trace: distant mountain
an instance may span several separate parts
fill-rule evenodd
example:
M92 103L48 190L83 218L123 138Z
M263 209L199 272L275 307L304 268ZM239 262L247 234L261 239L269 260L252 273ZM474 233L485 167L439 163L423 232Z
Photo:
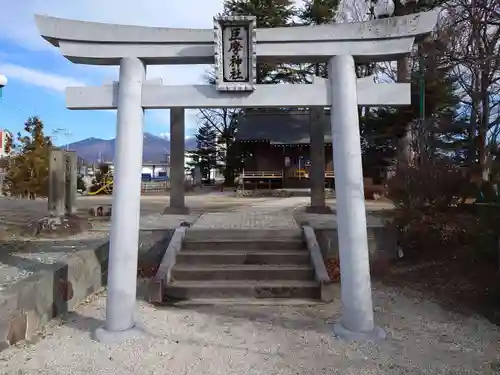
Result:
M80 141L68 144L66 147L71 150L76 152L78 156L84 159L87 163L91 163L95 160L99 159L102 161L112 161L114 156L115 146L115 139L106 140L92 137ZM170 152L170 142L168 139L156 136L149 133L144 133L143 158L143 162L164 162L166 154ZM194 137L186 139L185 150L191 150L196 149L197 145Z

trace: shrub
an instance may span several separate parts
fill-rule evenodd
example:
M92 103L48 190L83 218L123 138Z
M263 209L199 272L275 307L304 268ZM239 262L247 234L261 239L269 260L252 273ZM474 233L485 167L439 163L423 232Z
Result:
M438 258L444 256L455 255L459 252L477 250L482 253L489 254L496 254L496 245L497 237L496 228L500 220L500 214L492 215L492 210L479 210L475 208L470 209L463 205L459 205L463 193L470 184L465 175L460 169L441 160L433 160L416 167L408 167L404 169L399 169L396 174L388 183L389 196L394 202L397 208L392 214L390 225L395 226L398 232L398 238L399 244L406 257L427 257Z
M388 181L388 194L398 208L410 209L432 207L438 210L446 209L451 206L455 205L459 202L464 188L468 183L463 173L458 167L444 161L439 160L428 160L418 166L412 166L400 168L396 170L396 175Z
M438 258L456 254L460 251L474 249L479 242L491 245L491 239L487 239L492 233L486 230L483 219L460 208L452 207L447 210L437 210L432 207L411 210L401 209L395 211L392 224L396 226L399 232L398 241L407 258L426 257Z

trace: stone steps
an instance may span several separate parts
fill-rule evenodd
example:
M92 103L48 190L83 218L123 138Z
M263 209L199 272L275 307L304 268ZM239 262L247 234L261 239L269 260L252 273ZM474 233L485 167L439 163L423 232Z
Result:
M321 297L320 286L315 280L315 273L301 230L205 230L187 229L181 249L177 254L176 261L171 273L172 278L165 288L165 295L172 300L225 299L241 300L250 299L317 299Z
M168 297L182 300L196 298L232 298L236 299L243 298L309 298L320 299L320 290L318 284L314 281L273 280L260 281L260 280L215 280L191 281L175 281L168 287L167 294Z
M312 280L314 277L314 270L311 265L270 265L266 264L244 265L229 265L180 265L173 268L172 276L175 281L196 281L211 280L215 281L222 280L240 280L244 279L261 281L266 280L292 280L296 281L303 280Z
M201 251L183 250L177 256L177 262L182 265L193 264L198 264L202 265L207 264L228 264L232 265L251 264L273 264L290 265L310 264L310 257L308 251L298 250L278 250L274 251L270 250L205 250Z
M264 250L305 250L304 244L303 240L296 239L286 240L279 239L277 240L272 240L257 238L252 239L236 240L231 239L211 240L212 239L204 240L197 240L185 241L183 245L183 250L193 250L202 251L207 249L230 250L238 249L239 250L253 250L257 249Z
M247 240L256 240L256 239L273 241L284 240L297 240L302 241L302 234L300 229L278 229L280 230L272 229L197 229L191 228L186 232L185 239L186 242L203 240L207 241L211 240L215 241L226 240L242 241Z

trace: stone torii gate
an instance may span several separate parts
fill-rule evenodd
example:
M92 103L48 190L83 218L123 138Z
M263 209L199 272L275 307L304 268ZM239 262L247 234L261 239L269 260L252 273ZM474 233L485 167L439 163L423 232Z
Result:
M184 109L189 108L208 108L279 107L298 108L331 107L331 117L341 272L343 321L335 325L334 332L341 337L360 339L382 338L386 333L374 325L369 265L358 112L357 105L394 106L410 104L410 84L375 84L372 79L356 79L354 62L392 61L411 52L415 39L430 34L437 21L437 13L431 12L364 22L287 28L255 29L255 17L235 16L214 18L214 29L182 29L129 26L68 20L36 15L36 22L42 36L59 49L68 60L80 64L120 66L119 83L97 87L69 87L66 91L66 106L71 109L117 109L117 145L108 277L108 295L105 325L94 333L97 339L103 341L117 341L141 331L135 319L136 290L144 109L170 108L171 113L171 209L178 212L186 209L184 201ZM256 85L256 62L329 63L329 79L314 79L313 84L281 85ZM169 86L146 78L146 65L169 64L215 64L217 85ZM311 131L312 168L324 168L323 129L313 124ZM312 185L323 189L324 173L312 172Z

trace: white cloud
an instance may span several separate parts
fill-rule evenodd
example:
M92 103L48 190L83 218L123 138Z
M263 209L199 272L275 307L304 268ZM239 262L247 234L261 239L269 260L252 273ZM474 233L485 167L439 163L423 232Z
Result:
M151 117L157 123L169 130L170 124L170 113L168 109L160 109L158 110L150 110L146 112L146 115ZM197 117L198 110L188 109L185 113L185 123L186 133L190 134L196 131L198 124L198 115ZM167 132L163 132L164 135L170 134Z
M170 138L170 133L168 132L161 132L159 135L159 137L163 138L167 140L171 139Z
M49 73L12 64L0 64L0 71L11 80L18 80L23 82L29 84L60 92L64 92L65 88L69 86L83 86L85 83L70 77Z
M34 22L33 14L44 14L59 17L91 21L152 26L203 28L212 28L212 16L221 11L223 3L221 0L186 0L182 1L162 0L149 0L145 1L129 0L96 0L74 1L50 0L24 0L22 1L9 1L9 7L3 6L0 15L0 35L31 49L52 48L49 44L40 37Z
M130 0L96 0L74 1L52 0L22 0L20 1L9 1L9 6L1 8L0 15L0 39L8 39L27 49L36 51L43 50L50 50L58 54L57 49L41 38L34 22L34 14L44 14L58 17L90 21L137 25L191 28L212 28L213 16L221 12L223 8L223 0L186 0L182 1L164 0L148 0L144 1ZM204 73L208 66L156 66L148 67L148 77L162 77L165 84L189 84L202 82ZM98 75L104 76L104 79L117 79L117 69L96 70ZM296 0L298 4L302 1Z
M30 0L8 1L9 5L0 8L0 40L10 40L26 50L36 53L40 51L51 51L59 55L58 50L40 37L34 21L34 14L43 14L58 17L90 21L149 26L193 28L212 28L213 16L222 11L223 0L186 0L182 1L166 0L148 0L144 1L130 0L94 0L74 1L52 0ZM17 79L35 85L61 91L67 86L85 85L78 79L43 72L11 64L0 64L0 71L13 79ZM188 66L148 66L148 78L162 77L164 83L173 85L203 83L203 76L209 66L192 65ZM114 67L85 68L73 66L69 74L75 77L85 77L85 81L91 84L118 79L118 69ZM155 121L165 126L169 125L169 110L158 110L151 114ZM186 115L186 133L193 131L197 126L196 110L189 110ZM296 0L298 4L302 0Z
M0 39L7 39L28 50L36 51L49 50L59 54L58 50L40 37L34 21L34 14L44 14L58 17L90 21L153 26L193 28L211 28L213 16L222 10L223 2L219 0L187 0L183 1L157 0L138 1L134 0L96 0L74 1L50 0L9 1L9 7L2 7L0 14ZM154 66L148 67L148 77L162 77L165 84L186 84L201 83L203 74L208 66L192 66ZM118 74L116 68L91 70L102 80L117 80ZM82 70L74 67L75 76L79 76Z

